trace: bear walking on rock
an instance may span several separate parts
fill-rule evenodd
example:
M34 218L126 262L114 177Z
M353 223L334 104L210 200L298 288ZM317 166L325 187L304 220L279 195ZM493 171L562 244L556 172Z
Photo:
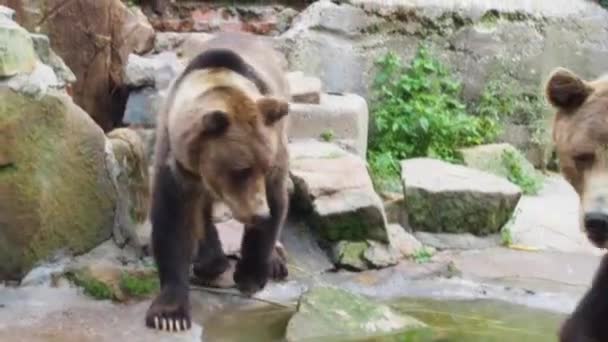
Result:
M546 87L546 97L557 110L554 122L553 135L562 174L574 188L581 198L581 228L594 245L604 249L608 247L608 76L592 81L585 81L567 69L558 68L551 75ZM560 332L560 342L604 342L608 340L608 256L604 256L591 287L572 314L563 325Z
M289 89L279 54L259 38L248 34L223 33L208 41L198 56L194 58L171 86L168 98L159 114L155 151L154 180L151 213L153 254L158 267L161 289L146 315L146 326L158 329L177 331L190 328L191 322L189 299L189 271L192 262L195 276L211 281L226 271L230 264L222 250L216 228L212 220L213 204L221 200L230 208L235 218L245 225L240 258L236 265L234 280L239 290L246 294L252 294L264 288L268 279L283 279L287 277L287 267L284 259L273 251L288 211L287 179L288 175L288 156L285 120L288 110Z

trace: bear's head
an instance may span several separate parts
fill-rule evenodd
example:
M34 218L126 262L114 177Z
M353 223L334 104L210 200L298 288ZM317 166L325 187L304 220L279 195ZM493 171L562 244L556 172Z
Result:
M592 81L586 81L567 69L559 68L553 71L546 86L546 96L548 100L556 110L553 131L553 137L562 173L579 195L581 200L581 226L591 242L602 249L608 247L608 78L602 78Z
M266 177L276 164L280 144L286 144L282 139L282 119L288 112L288 102L270 97L264 97L253 99L239 89L228 87L217 87L200 95L194 103L184 108L187 126L181 127L178 146L184 147L176 154L181 155L183 164L189 169L199 175L204 186L213 196L222 201L230 208L235 219L245 224L251 224L269 215L269 208L266 199Z

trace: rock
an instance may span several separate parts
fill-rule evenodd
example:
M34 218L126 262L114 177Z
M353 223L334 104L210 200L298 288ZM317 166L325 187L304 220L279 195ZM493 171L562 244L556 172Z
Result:
M173 52L164 52L148 57L141 57L135 54L130 54L124 71L125 84L130 87L137 88L148 86L155 87L156 89L163 90L167 88L172 80L179 74L184 67L177 59L177 55Z
M521 191L518 187L507 180L497 176L477 170L428 158L416 158L401 162L402 179L406 201L406 207L412 229L419 231L456 233L467 232L477 235L486 235L499 232L512 215L521 197Z
M15 91L35 97L39 97L45 94L50 90L63 88L64 83L60 82L51 67L48 66L40 62L36 62L35 68L31 73L18 75L9 79L7 83L9 88Z
M297 71L295 72L291 72L286 75L291 93L291 100L298 103L319 104L320 102L320 94L322 89L322 85L320 79L313 77L304 75L302 72Z
M357 241L369 239L387 242L386 222L381 200L375 192L364 160L346 151L335 145L311 140L295 141L289 145L291 174L295 188L293 208L307 216L309 222L319 233L321 237L329 241L338 241L342 240Z
M15 11L12 9L8 7L0 5L0 20L3 19L13 20L14 22L15 16Z
M56 11L61 1L55 0L40 0L35 7L24 0L13 0L11 5L25 10L19 12L20 21L29 31L48 35L52 48L61 57L74 73L77 79L73 87L74 101L81 107L107 132L111 129L122 115L125 98L121 97L121 90L123 86L122 71L130 53L135 52L141 53L153 47L154 31L146 22L146 18L134 9L130 9L120 0L84 0L61 3L61 11ZM60 78L67 79L62 74Z
M119 34L119 38L123 45L130 47L124 52L140 54L145 54L153 49L155 40L155 31L145 15L138 6L128 6L127 8L128 12L125 19ZM123 11L122 7L120 10Z
M132 91L129 95L123 119L123 123L134 128L151 128L156 126L156 118L158 110L166 95L166 91L159 92L155 88L147 87L139 90Z
M148 161L149 165L153 165L154 161L154 148L156 140L156 128L132 128L138 135L143 144L146 158Z
M308 74L319 75L327 92L351 92L368 97L373 80L376 60L389 50L395 52L407 62L412 58L420 42L430 42L438 48L437 56L451 66L463 82L463 94L468 99L477 99L493 71L502 64L506 64L509 71L522 87L535 89L555 66L566 64L592 77L608 69L605 46L608 39L603 33L607 27L608 14L592 2L580 2L572 3L562 0L559 6L523 1L509 2L472 0L463 2L445 1L426 2L422 1L407 1L377 2L362 0L349 2L317 1L300 13L289 30L280 36L292 69L301 70ZM406 16L408 20L394 20ZM585 54L575 53L585 49ZM325 61L339 61L339 63L329 63ZM459 18L452 17L455 12Z
M419 250L423 247L422 243L414 236L406 231L401 225L397 224L389 224L387 227L388 234L390 246L400 252L402 256L406 257L410 257L414 255Z
M146 86L154 86L154 75L156 67L154 60L147 58L141 57L135 54L130 54L128 58L124 73L125 85L136 88Z
M369 116L367 102L362 97L352 94L321 94L319 104L294 103L290 105L290 113L288 117L289 135L290 139L306 139L311 138L346 144L348 151L353 151L364 159L367 151Z
M117 213L117 221L114 226L113 239L121 247L128 243L137 249L141 249L144 245L144 241L138 241L139 236L137 230L144 229L143 226L148 216L148 209L150 197L150 181L148 171L148 164L143 143L138 134L134 131L127 128L119 128L108 133L109 144L108 165L118 194Z
M27 31L13 21L6 19L0 19L0 77L6 77L15 75L21 73L30 73L35 69L36 63L36 55L34 50L33 43Z
M368 241L369 247L365 250L363 254L363 258L374 268L384 268L389 266L396 265L401 257L400 252L395 249L389 244L380 243L375 241Z
M0 146L0 156L4 156L0 170L0 214L3 219L3 228L0 233L0 279L18 280L37 262L45 259L60 251L72 254L82 254L110 237L115 218L116 193L106 167L105 145L106 141L102 131L85 112L75 105L67 95L60 94L54 95L46 94L37 100L5 88L0 88L0 135L9 142Z
M409 227L408 219L406 211L405 199L403 193L385 193L387 192L381 194L384 204L384 206L388 223L397 223L404 227Z
M501 238L499 234L495 234L482 237L467 233L460 234L438 233L417 232L413 235L425 245L441 250L477 250L495 247L499 246L501 243Z
M340 241L332 247L332 259L337 266L344 267L351 270L359 271L368 269L369 267L364 258L364 254L370 245L365 241L358 242L344 241Z
M499 144L494 144L484 145L463 149L461 151L465 165L469 167L494 174L508 179L511 175L508 164L505 160L505 154L511 154L515 159L518 165L522 168L522 172L529 174L535 174L536 171L534 167L516 148L509 144L503 143Z
M321 275L335 268L327 252L322 249L319 245L313 231L301 221L296 221L288 220L281 232L281 241L285 249L288 253L287 258L290 280L300 279L307 280L311 278L311 275Z
M360 295L353 294L333 287L314 287L300 298L297 312L288 323L286 337L287 342L310 341L347 340L378 337L395 333L421 329L426 329L426 325L414 318L400 314L385 305L375 303Z
M132 299L141 299L149 297L158 291L159 286L157 272L152 266L152 259L140 259L128 249L122 249L110 240L105 242L88 253L67 261L65 267L58 273L52 275L52 286L64 279L81 288L85 294L98 300L106 299L123 302Z

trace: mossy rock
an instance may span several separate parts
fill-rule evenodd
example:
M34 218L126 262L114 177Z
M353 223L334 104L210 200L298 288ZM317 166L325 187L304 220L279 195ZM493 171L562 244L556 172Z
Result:
M0 171L0 271L0 279L19 280L36 262L46 259L59 250L75 254L84 253L110 237L114 223L117 195L106 165L106 140L103 132L84 111L74 104L67 95L54 95L48 94L37 100L2 87L0 91Z
M427 325L412 317L401 314L385 305L376 303L364 297L333 287L314 287L302 296L299 301L297 312L288 323L286 338L287 342L318 341L338 341L381 340L382 336L428 329Z
M489 173L462 166L428 158L416 158L401 162L401 166L405 200L410 223L414 230L441 233L469 233L480 236L498 233L511 217L522 195L521 190L517 186L505 179Z
M507 143L501 143L497 144L489 144L463 149L461 151L465 165L472 168L491 173L509 180L515 184L521 187L525 194L532 194L537 192L542 185L542 176L519 150L513 146Z

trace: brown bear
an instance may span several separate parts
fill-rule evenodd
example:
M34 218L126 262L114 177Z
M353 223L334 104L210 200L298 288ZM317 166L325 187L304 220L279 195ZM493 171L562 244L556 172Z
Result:
M599 248L608 248L608 91L608 76L592 81L586 81L567 69L559 68L553 71L546 86L546 97L556 110L553 131L553 137L562 173L581 198L581 228L592 243ZM608 318L608 256L604 256L591 287L571 315L562 326L560 333L560 342L601 342L608 341L608 326L605 322Z
M191 328L189 300L189 274L191 263L196 277L211 280L224 273L230 265L222 250L212 215L214 203L222 201L230 208L234 217L246 226L241 247L241 257L235 266L234 281L241 292L251 294L263 289L268 279L284 279L287 275L286 260L273 251L288 211L287 179L288 175L288 156L285 118L288 113L289 91L281 56L261 39L249 34L222 33L207 41L202 50L171 85L167 99L159 113L155 154L153 192L150 216L152 224L152 250L159 274L161 290L146 313L146 326L158 329L176 331Z

